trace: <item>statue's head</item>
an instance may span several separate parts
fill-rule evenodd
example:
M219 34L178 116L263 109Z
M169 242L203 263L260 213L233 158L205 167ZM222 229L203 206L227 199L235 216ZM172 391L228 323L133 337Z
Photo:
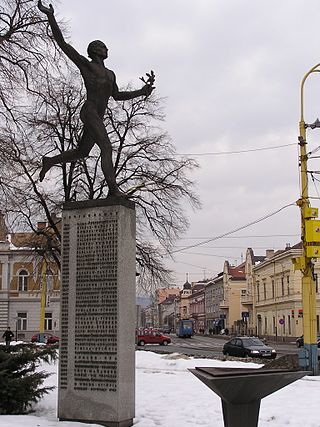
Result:
M108 56L108 50L106 46L102 41L98 40L93 40L95 41L90 42L87 49L88 56L89 56L92 60L94 56L98 56L104 58L102 59L106 59Z

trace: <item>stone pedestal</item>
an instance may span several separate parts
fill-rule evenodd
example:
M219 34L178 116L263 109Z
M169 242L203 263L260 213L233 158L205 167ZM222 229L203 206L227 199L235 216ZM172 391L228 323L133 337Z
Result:
M135 278L136 274L135 259L136 236L135 229L135 212L134 203L126 199L116 198L110 198L103 200L69 203L65 204L63 211L62 236L62 260L61 323L58 410L59 420L78 421L100 424L109 427L129 427L133 424L135 401L134 397L135 381Z

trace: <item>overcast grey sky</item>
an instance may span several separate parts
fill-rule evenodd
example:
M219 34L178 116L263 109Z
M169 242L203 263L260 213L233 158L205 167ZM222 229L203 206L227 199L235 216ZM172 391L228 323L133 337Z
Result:
M90 1L63 0L53 4L58 17L66 19L70 26L72 45L85 55L87 43L95 39L103 40L109 49L108 67L115 71L119 87L129 82L140 88L139 76L152 69L156 72L156 90L159 97L167 97L165 128L169 133L179 153L190 153L199 161L200 169L193 174L204 209L195 213L188 211L190 226L188 233L177 245L178 249L221 235L262 217L296 201L300 195L299 183L297 138L300 112L299 89L302 77L311 67L320 61L320 2L312 0L144 0ZM211 277L222 270L224 260L239 264L247 247L252 247L257 255L264 254L267 248L282 249L288 243L294 244L299 241L300 217L298 206L291 206L264 221L224 238L175 254L175 260L167 263L175 270L177 283L182 285L188 272L190 282ZM305 120L312 123L320 114L320 75L312 75L307 81L305 99ZM280 146L288 144L297 144L277 149L234 154L199 154L240 151ZM309 150L317 147L320 129L309 132ZM320 182L315 186L310 180L310 195L316 197L320 194ZM320 159L309 162L309 169L320 170ZM319 200L313 200L313 206L319 207Z

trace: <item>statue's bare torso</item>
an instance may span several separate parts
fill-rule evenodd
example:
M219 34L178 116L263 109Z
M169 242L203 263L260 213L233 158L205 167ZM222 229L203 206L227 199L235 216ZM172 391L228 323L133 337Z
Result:
M80 68L81 73L83 78L87 93L87 100L95 106L99 115L99 116L103 116L105 112L109 99L113 94L115 83L115 77L114 73L103 65L88 61L87 65Z

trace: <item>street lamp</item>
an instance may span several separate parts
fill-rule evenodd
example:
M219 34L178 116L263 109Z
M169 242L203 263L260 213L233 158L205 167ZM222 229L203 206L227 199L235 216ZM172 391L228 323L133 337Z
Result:
M301 214L301 226L302 256L293 260L294 264L296 270L301 270L302 274L302 294L303 318L304 348L300 351L299 358L300 364L305 368L312 371L313 375L318 375L317 335L316 312L316 286L314 272L314 266L315 258L320 258L320 221L314 218L318 218L318 209L310 206L308 191L308 175L307 164L308 156L307 152L306 129L309 128L314 129L320 127L320 121L317 119L314 123L310 124L305 123L304 118L304 86L307 78L313 73L320 72L320 63L314 66L306 73L301 82L300 99L300 109L301 113L299 127L300 165L301 196L297 203L300 208Z

